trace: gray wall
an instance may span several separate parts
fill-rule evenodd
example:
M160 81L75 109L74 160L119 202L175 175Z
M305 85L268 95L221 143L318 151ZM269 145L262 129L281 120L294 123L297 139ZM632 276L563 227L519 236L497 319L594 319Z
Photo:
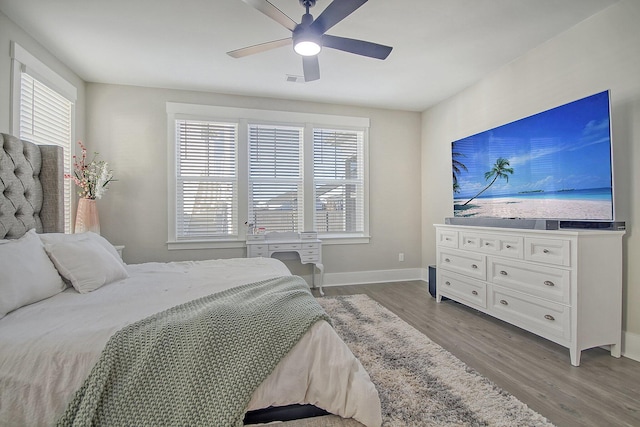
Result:
M423 255L426 263L435 263L435 234L432 224L442 222L445 217L452 216L451 167L450 142L606 89L611 89L615 192L617 220L628 221L628 228L624 243L624 313L623 328L626 332L622 351L640 357L640 263L640 234L635 230L640 223L640 93L640 1L631 0L618 3L537 48L471 87L423 113L422 128L422 169Z
M421 264L420 175L420 114L416 113L217 94L99 84L87 84L87 142L91 150L97 151L112 166L117 180L102 199L98 201L102 233L115 244L125 245L124 258L129 263L159 261L238 257L244 256L244 249L192 250L167 250L167 124L166 101L211 105L370 117L371 122L369 143L370 187L370 243L365 245L330 245L322 248L326 273L335 273L419 268ZM398 252L405 252L405 262L398 262Z

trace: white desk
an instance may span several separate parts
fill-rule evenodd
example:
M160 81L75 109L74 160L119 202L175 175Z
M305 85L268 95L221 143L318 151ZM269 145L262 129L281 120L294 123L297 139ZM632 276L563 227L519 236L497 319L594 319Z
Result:
M247 257L270 257L275 253L297 253L302 264L313 264L312 287L319 289L320 295L324 295L322 287L323 281L324 267L322 263L322 242L317 238L317 233L271 232L273 233L247 235ZM320 285L316 287L316 267L320 273Z

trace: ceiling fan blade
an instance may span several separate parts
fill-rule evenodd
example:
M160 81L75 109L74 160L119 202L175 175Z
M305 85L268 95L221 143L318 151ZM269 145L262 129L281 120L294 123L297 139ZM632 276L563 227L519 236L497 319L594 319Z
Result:
M324 34L329 29L341 21L357 9L367 2L367 0L335 0L327 6L324 10L314 21L309 28L319 34Z
M303 59L303 69L305 81L306 82L317 80L320 78L319 62L317 56L304 56Z
M266 0L241 0L243 1L266 15L282 25L291 31L295 29L297 23L294 21L283 12L268 1Z
M323 47L331 48L382 60L387 58L393 48L391 47L365 41L328 35L322 35L322 43Z
M286 46L292 44L292 38L285 38L251 46L227 52L228 55L235 58L239 58L273 49L280 47Z

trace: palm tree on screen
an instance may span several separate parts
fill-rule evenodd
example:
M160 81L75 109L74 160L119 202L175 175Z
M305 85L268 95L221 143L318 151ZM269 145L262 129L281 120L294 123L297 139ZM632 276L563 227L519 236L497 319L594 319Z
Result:
M463 206L467 205L471 201L479 196L490 187L495 183L498 178L504 178L508 181L509 174L514 174L514 169L509 167L510 164L508 160L503 158L498 158L490 171L484 173L485 179L486 181L493 177L493 180L482 190L477 194L462 205Z
M455 142L452 142L452 163L453 193L460 193L460 187L458 183L458 176L462 170L467 171L467 167L463 163L456 158L460 157L464 157L463 153L456 151L455 146Z

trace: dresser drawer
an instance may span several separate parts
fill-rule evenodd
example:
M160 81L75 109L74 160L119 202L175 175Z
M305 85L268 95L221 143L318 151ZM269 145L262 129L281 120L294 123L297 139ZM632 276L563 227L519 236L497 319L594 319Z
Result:
M442 295L463 303L480 308L486 309L486 286L483 282L477 281L468 277L451 272L442 270L438 281L438 290Z
M565 266L571 266L570 251L570 246L571 242L568 240L525 237L525 259L532 261Z
M571 276L570 271L559 268L549 267L506 259L488 257L487 262L487 271L488 281L496 284L528 294L551 300L559 303L570 304L570 280Z
M458 232L456 231L437 229L436 232L436 239L437 245L449 247L454 248L458 248Z
M485 234L465 231L459 233L459 248L483 253L492 254L514 258L522 259L524 256L524 239L520 236L515 236L495 234Z
M275 244L270 243L268 246L269 251L290 251L288 250L295 251L301 249L301 244L299 243L273 243Z
M486 259L485 255L452 249L437 248L438 267L472 277L481 280L486 280Z
M496 285L490 285L488 305L490 313L515 325L557 342L565 343L570 340L570 307L560 304L518 293Z

